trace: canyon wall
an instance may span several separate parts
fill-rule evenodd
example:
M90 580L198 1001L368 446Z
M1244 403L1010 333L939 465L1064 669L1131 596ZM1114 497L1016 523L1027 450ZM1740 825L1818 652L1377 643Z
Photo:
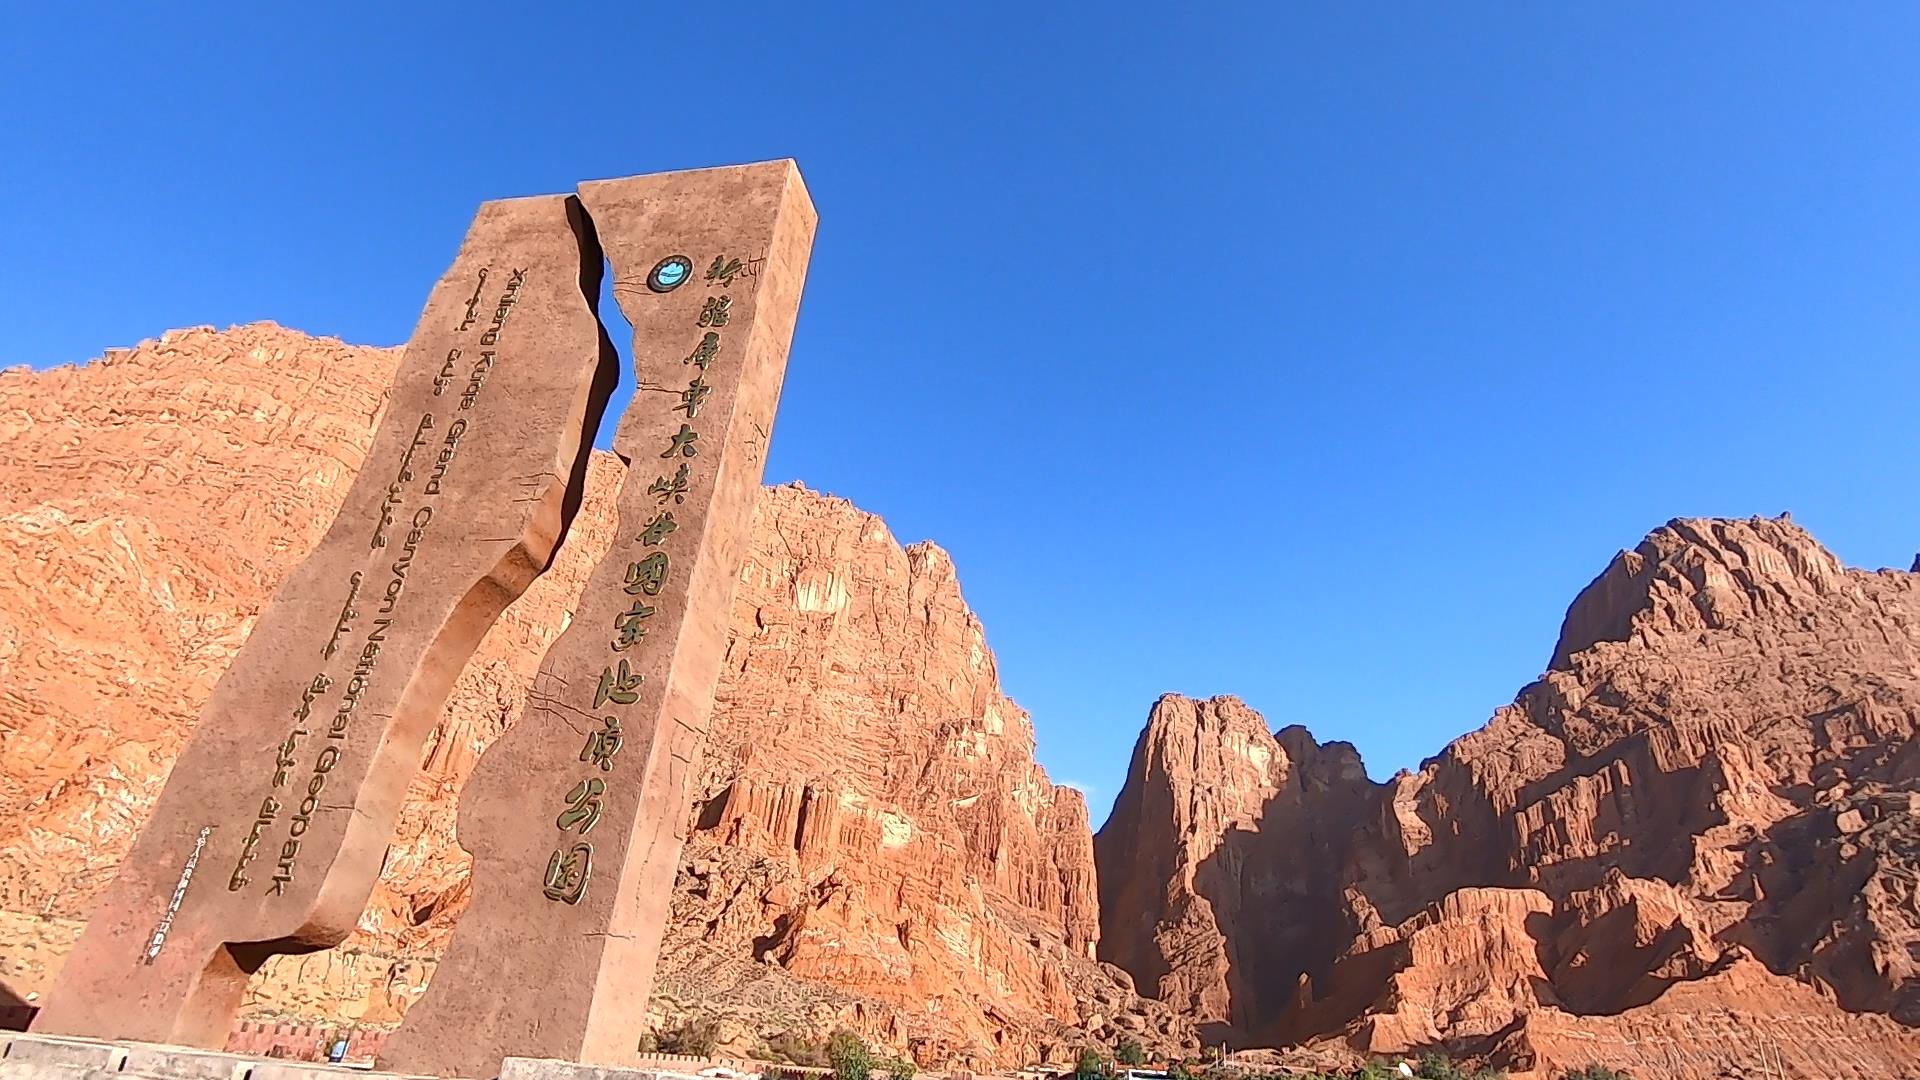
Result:
M650 1023L717 1017L728 1051L848 1025L932 1063L1016 1064L1130 1036L1163 1051L1193 1050L1197 1022L1215 1042L1332 1045L1379 1053L1442 1045L1532 1075L1597 1059L1652 1075L1920 1076L1920 577L1849 569L1787 519L1673 521L1615 560L1574 602L1544 676L1420 769L1374 785L1351 747L1269 724L1236 698L1154 703L1111 820L1090 840L1085 802L1035 765L1029 717L1002 693L981 625L963 602L952 560L933 544L899 545L877 516L792 485L763 492L734 608L729 645ZM41 992L150 806L198 711L271 590L323 531L365 453L397 355L263 325L177 332L76 368L0 371L0 1006ZM452 836L452 803L479 752L507 725L609 534L619 461L597 454L574 532L551 568L499 622L468 666L427 748L374 897L354 937L339 949L274 961L254 979L246 1015L391 1027L423 990L467 895L467 860Z
M656 1026L717 1016L726 1047L741 1054L784 1032L811 1039L846 1024L931 1062L1017 1063L1129 1032L1152 1045L1191 1045L1192 1031L1163 1006L1136 998L1125 975L1094 960L1098 918L1086 805L1034 763L1031 721L1001 690L979 620L966 608L951 559L932 543L901 548L878 518L843 501L791 486L764 491L739 588L710 742L651 1017ZM273 588L325 530L366 450L399 354L259 325L175 332L79 367L0 371L0 982L22 1001L42 991L151 805L200 708ZM337 950L275 960L255 978L246 1015L391 1025L420 995L467 896L468 860L453 838L453 801L479 753L514 717L543 651L559 632L592 564L610 543L619 460L596 452L576 526L551 569L502 617L463 672L413 783L378 887L355 935Z
M1275 734L1239 701L1164 699L1154 707L1113 818L1095 840L1105 912L1100 953L1225 1037L1277 1044L1338 1036L1374 1052L1446 1044L1518 1069L1599 1059L1685 1077L1760 1066L1817 1077L1920 1074L1920 742L1920 576L1849 569L1786 518L1673 521L1615 560L1573 603L1545 676L1418 771L1372 786L1344 744L1318 745L1296 727ZM1125 918L1120 897L1152 918Z

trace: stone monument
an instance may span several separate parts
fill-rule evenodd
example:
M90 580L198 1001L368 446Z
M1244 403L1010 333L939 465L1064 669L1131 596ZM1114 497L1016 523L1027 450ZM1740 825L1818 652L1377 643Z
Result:
M584 184L579 192L614 270L615 295L633 326L637 392L613 442L628 469L618 497L619 528L613 548L592 573L568 627L547 652L521 716L484 754L460 799L457 838L475 857L472 899L427 990L387 1047L382 1064L414 1073L486 1077L509 1055L615 1065L635 1059L688 817L689 786L697 771L726 640L731 594L739 575L817 218L794 164L783 161Z
M275 593L209 700L146 825L89 922L34 1024L34 1031L223 1046L250 974L272 954L310 952L335 945L351 933L377 880L406 786L458 673L500 612L547 567L579 501L590 443L617 375L617 362L595 312L604 258L577 197L551 196L484 203L447 275L434 288L397 372L370 454L329 531Z

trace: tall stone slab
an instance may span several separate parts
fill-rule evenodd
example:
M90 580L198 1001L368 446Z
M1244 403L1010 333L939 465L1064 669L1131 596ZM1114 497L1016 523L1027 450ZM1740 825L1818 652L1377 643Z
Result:
M579 201L571 195L489 202L481 207L452 267L433 290L399 368L373 446L337 517L315 550L282 584L216 688L145 827L84 931L33 1026L39 1031L221 1047L250 974L271 954L307 952L335 945L351 933L377 880L407 784L458 673L499 613L545 569L578 504L592 438L617 375L617 362L596 315L603 258Z
M483 755L460 800L457 838L474 856L472 899L426 992L382 1055L387 1068L438 1075L493 1076L506 1055L618 1065L635 1059L687 821L689 786L697 772L726 639L732 591L740 574L817 217L795 166L779 162L588 183L579 189L615 270L615 293L633 326L637 393L617 432L614 449L626 462L615 545L591 575L568 628L548 651L520 718Z

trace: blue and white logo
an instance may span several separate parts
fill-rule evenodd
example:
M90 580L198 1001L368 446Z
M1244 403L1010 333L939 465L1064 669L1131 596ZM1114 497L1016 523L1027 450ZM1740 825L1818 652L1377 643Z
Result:
M676 255L664 259L653 268L647 279L648 288L657 293L669 292L689 280L693 271L693 265L689 257Z

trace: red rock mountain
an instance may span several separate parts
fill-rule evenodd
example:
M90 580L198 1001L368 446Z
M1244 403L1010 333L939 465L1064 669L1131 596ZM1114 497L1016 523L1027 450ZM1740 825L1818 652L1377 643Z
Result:
M1443 1044L1519 1070L1605 1061L1644 1076L1920 1076L1920 642L1920 576L1848 569L1790 520L1675 520L1617 558L1572 604L1547 673L1477 731L1384 786L1367 783L1353 750L1289 727L1276 735L1240 701L1166 698L1155 705L1114 813L1095 841L1104 917L1100 953L1131 972L1140 986L1231 1039L1273 1043L1339 1037L1376 1052Z
M1192 1046L1191 1019L1232 1042L1301 1042L1387 1052L1442 1044L1533 1076L1599 1059L1643 1076L1920 1077L1920 598L1913 573L1849 571L1790 521L1674 521L1616 560L1574 603L1545 676L1417 772L1373 785L1351 747L1268 725L1234 698L1156 703L1113 817L1092 841L1083 802L1036 766L1029 718L999 690L992 656L945 553L928 543L901 548L878 519L838 500L789 486L764 493L742 582L652 1019L716 1016L729 1049L850 1024L932 1062L1018 1063L1131 1034L1156 1047ZM365 453L397 354L262 326L178 332L78 368L0 371L0 989L25 1000L43 990L155 796L199 709L273 587L323 531ZM452 837L452 802L480 750L513 719L529 679L608 537L617 460L596 457L580 516L554 567L502 618L467 668L427 751L361 929L341 948L273 963L255 979L249 1015L392 1025L423 989L466 896L467 861Z
M931 543L901 548L877 517L797 486L766 490L757 507L694 822L653 1011L657 1024L695 1015L720 1017L724 1042L739 1053L783 1032L814 1038L847 1023L933 1062L1017 1063L1127 1031L1169 1048L1192 1042L1191 1030L1156 1003L1139 1001L1122 973L1093 961L1099 922L1086 805L1035 765L1030 719L1002 693L980 623L963 601L951 559ZM368 448L398 350L355 347L265 325L180 331L77 368L0 371L0 984L22 1000L43 990L152 803L199 710L273 588L325 530ZM380 884L355 936L336 950L274 961L256 977L248 1014L392 1025L423 989L466 898L468 861L452 837L454 799L480 751L513 719L529 680L610 536L618 459L597 453L580 515L555 565L503 616L464 671L412 786Z

